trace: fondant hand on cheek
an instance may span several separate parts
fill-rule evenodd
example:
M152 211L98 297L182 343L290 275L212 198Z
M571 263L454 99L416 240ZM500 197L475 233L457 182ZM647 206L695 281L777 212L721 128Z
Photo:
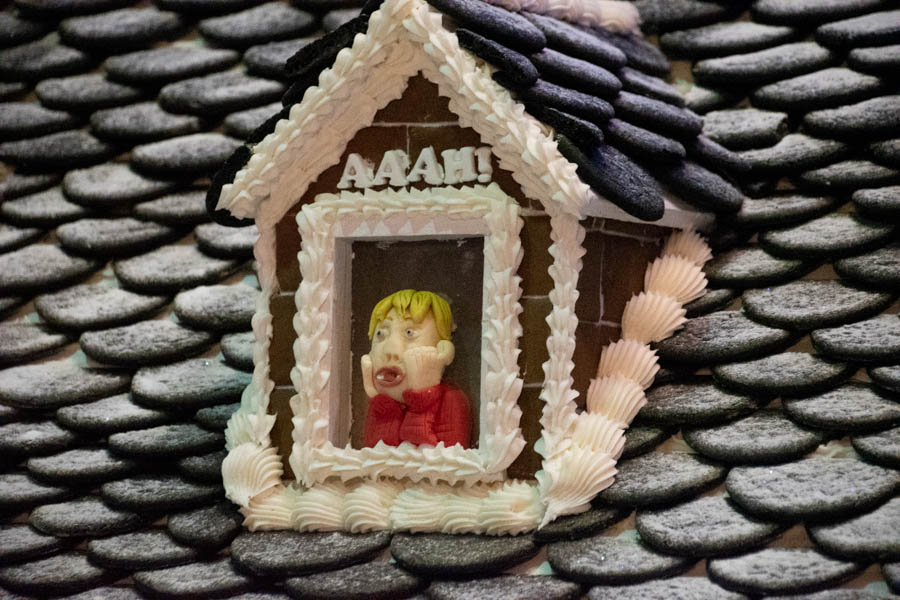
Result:
M408 382L408 390L418 390L438 385L441 381L445 367L451 363L455 355L454 345L449 340L440 340L436 346L421 346L408 349L404 352L403 361L406 367Z

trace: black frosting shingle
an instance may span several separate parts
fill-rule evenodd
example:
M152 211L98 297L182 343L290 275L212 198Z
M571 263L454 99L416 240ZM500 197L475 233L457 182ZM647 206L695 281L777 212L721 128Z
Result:
M86 72L96 61L92 56L79 50L59 43L51 35L40 40L5 50L0 51L0 75L5 79L13 81L35 81L50 77L58 77Z
M689 576L666 578L638 584L623 586L595 586L590 589L588 596L589 600L665 600L674 596L688 598L717 598L723 600L744 600L747 596L724 589L704 577Z
M786 352L748 361L732 363L713 367L712 371L717 383L726 389L745 394L773 396L802 396L832 389L850 377L855 370L854 365L830 360L816 355L802 352Z
M200 555L196 550L180 544L167 535L164 530L150 530L140 532L128 533L103 539L93 540L89 545L89 557L93 563L110 568L128 570L136 570L159 569L194 562Z
M218 550L228 545L235 536L240 532L243 519L236 506L229 501L225 501L185 512L178 512L170 515L167 524L167 528L172 537L183 544L209 552Z
M730 423L700 428L693 427L684 429L683 433L684 439L694 450L706 457L727 464L778 464L798 459L814 450L826 440L827 434L817 431L809 430L797 425L776 409L764 409Z
M77 553L66 553L32 562L0 568L0 584L13 592L35 596L54 596L72 594L109 583L123 577L121 572L102 569L90 563L85 555Z
M251 319L256 309L256 299L260 292L249 285L240 284L228 286L221 285L213 286L204 286L180 293L174 300L174 310L180 321L193 327L221 331L242 331L250 329Z
M900 319L897 315L883 314L867 320L832 328L815 330L811 335L814 347L822 353L836 359L867 363L894 364L900 354Z
M636 0L634 4L640 14L644 28L652 32L661 32L691 28L727 20L740 13L743 2L738 2L731 4L709 2L698 0Z
M66 547L67 541L56 537L44 534L25 524L2 524L0 528L0 564L20 563L24 561L50 554L54 554Z
M854 449L868 462L895 469L900 468L900 426L885 431L876 433L852 436L851 441Z
M837 57L832 51L813 42L796 42L754 52L719 58L705 59L695 64L693 73L699 83L710 85L740 85L744 86L769 83L827 67L836 61Z
M768 327L755 322L748 318L739 311L721 311L690 320L684 328L671 337L656 345L661 359L677 364L696 366L706 366L713 364L738 360L767 354L784 347L793 340L792 334L786 330Z
M96 138L89 133L81 130L74 130L55 133L31 139L0 143L0 160L5 160L31 170L47 172L88 166L102 162L116 153L116 148Z
M161 106L166 110L177 113L186 113L204 117L219 115L260 106L271 102L279 98L284 90L284 86L279 82L245 75L235 70L178 81L165 86L161 91L158 99Z
M638 540L618 537L595 536L576 541L560 542L549 544L547 558L554 571L562 576L582 583L608 585L624 585L638 583L651 579L668 577L680 574L687 570L697 560L692 558L659 553Z
M385 563L368 563L337 570L300 577L291 578L285 581L285 588L293 595L305 598L325 600L332 598L343 598L348 600L365 599L377 600L401 597L406 597L425 587L425 582L414 575L404 571L394 565Z
M900 42L900 9L890 11L876 12L820 26L816 31L815 36L816 40L823 45L842 48L851 47L888 45Z
M531 52L538 51L546 45L547 39L541 29L520 15L478 0L432 0L428 3L440 11L452 17L460 24L497 42L521 52Z
M600 194L608 198L630 214L645 220L656 220L662 217L664 212L664 204L661 190L656 182L646 171L613 147L606 145L594 146L586 154L564 137L560 136L558 140L560 152L570 161L577 165L579 177Z
M618 474L614 483L599 494L596 499L603 504L621 507L649 507L670 505L691 498L712 487L723 479L727 471L724 466L710 462L696 455L684 453L664 453L655 451L650 453L617 463Z
M897 533L900 529L900 498L894 498L872 512L840 523L825 525L814 525L808 526L809 535L823 551L832 556L854 561L871 561L886 562L900 559L900 549L896 543Z
M101 486L101 498L112 507L127 510L141 511L143 513L158 513L185 510L209 504L213 500L218 500L222 494L222 488L216 485L200 484L189 482L178 476L149 474L137 476L107 483Z
M317 27L316 18L309 13L284 3L266 3L234 14L206 19L199 24L199 32L211 42L219 46L242 50L257 44L300 37L309 33Z
M812 196L795 193L784 193L760 198L745 198L740 211L732 217L731 222L735 225L752 229L763 229L771 227L776 227L805 222L824 215L834 209L841 202L838 198L827 196Z
M269 578L278 578L326 570L334 570L369 561L388 546L391 540L390 533L382 531L364 534L351 534L343 532L319 533L302 533L291 531L244 532L231 543L232 561L239 571Z
M194 77L225 69L235 64L241 58L238 52L228 49L202 47L194 45L188 46L179 45L161 47L110 57L104 64L108 79L130 85L141 87L159 86L188 77Z
M169 245L145 254L114 263L114 269L117 277L124 287L143 293L160 294L175 292L185 288L206 284L215 283L238 268L239 262L212 258L200 252L196 247L181 245Z
M788 116L783 113L749 108L708 112L704 115L703 134L715 141L733 150L740 150L754 148L762 148L775 145L788 131Z
M122 393L91 402L85 402L61 408L56 411L56 418L62 425L69 429L91 435L106 435L122 431L152 427L170 421L172 417L165 412L145 407L134 402L129 393Z
M42 318L56 328L69 331L73 330L100 329L127 324L148 317L166 305L169 299L165 296L142 295L99 283L74 286L54 293L41 295L35 299L35 309Z
M830 136L842 139L848 138L858 140L868 138L885 138L894 136L900 133L900 94L875 98L854 104L832 109L825 109L809 113L804 117L803 124L815 135Z
M205 190L194 190L170 194L157 199L143 202L133 206L133 214L137 218L175 226L190 226L208 222L210 218L205 206L206 194Z
M860 212L873 217L894 217L900 214L900 186L889 186L884 188L872 189L864 189L855 191L852 196L853 202Z
M46 108L33 103L19 102L10 102L8 103L0 103L0 139L11 140L38 136L76 127L81 122L78 117L64 111L59 111Z
M586 60L606 69L614 70L626 66L628 59L624 52L591 32L567 23L541 15L530 13L524 13L528 20L540 30L545 37L546 42L533 50L540 51L545 45L550 48L580 59Z
M839 281L809 281L799 280L780 286L746 291L743 296L743 310L754 320L770 326L791 329L807 330L850 323L878 314L888 307L896 299L893 294L855 288Z
M44 324L20 320L0 323L0 366L7 366L20 363L43 356L68 343L69 339L66 335L55 331Z
M798 188L820 193L846 193L861 188L873 188L900 183L900 171L889 167L866 160L855 159L843 161L802 173L793 179Z
M149 520L150 515L124 510L118 510L109 506L97 497L90 496L58 504L46 504L37 508L32 512L30 521L33 526L46 533L60 537L106 536L131 531L146 524Z
M751 97L754 105L766 109L789 112L804 112L843 105L864 100L883 92L888 87L882 79L871 75L862 74L844 67L835 67L784 80L764 86L754 91Z
M228 557L223 557L206 562L199 562L162 569L140 571L134 574L135 587L143 593L152 597L218 597L241 594L254 588L254 580L236 571Z
M792 133L783 137L774 145L770 147L744 151L739 154L748 163L752 173L764 175L811 169L830 164L842 159L848 155L849 149L847 145L839 141L809 136L801 133Z
M235 149L241 145L240 141L218 133L195 133L190 135L176 137L140 146L133 149L130 163L136 170L156 178L188 178L212 173Z
M882 245L891 239L897 224L887 221L866 220L858 216L844 213L833 213L790 228L768 231L760 236L760 245L767 251L774 255L792 258L811 259L838 258L849 255L859 254Z
M472 578L499 572L530 558L538 553L539 548L529 535L494 537L473 535L421 534L416 535L400 533L393 536L390 543L391 556L403 568L414 573L438 579Z
M314 38L301 38L270 42L254 46L245 51L243 59L248 74L261 77L275 79L288 79L288 74L286 62L301 49L312 42Z
M855 563L837 560L810 549L784 548L772 548L739 557L710 560L708 567L710 577L720 585L732 590L752 594L781 594L811 592L826 589L833 584L846 580L862 570L863 566Z
M176 180L151 179L138 174L123 163L110 162L84 169L72 170L64 177L62 186L65 197L71 201L90 208L111 209L154 198L173 191L181 187L182 183Z
M73 256L63 251L60 247L50 244L35 244L4 254L0 255L0 294L7 295L48 291L70 285L83 279L98 269L103 264L96 260Z
M554 83L605 98L614 98L622 86L619 78L609 71L582 59L574 58L551 49L547 48L539 52L530 55L530 59L543 78Z
M216 359L198 358L180 361L157 367L145 367L137 371L133 383L132 390L137 399L143 404L164 409L181 408L201 408L238 400L250 380L249 374L234 369Z
M581 595L580 585L549 576L502 575L497 577L464 581L437 581L431 584L427 590L428 596L434 600L463 600L474 597L487 598L502 597L508 594L522 600L570 600Z
M86 355L101 363L124 366L134 366L160 364L201 353L215 341L215 336L207 332L189 329L167 319L154 319L109 329L85 332L80 339L80 344Z
M764 22L779 23L802 26L814 25L853 17L891 6L890 0L756 0L751 8L754 19Z
M686 157L685 147L680 143L667 137L618 119L611 119L604 127L610 143L617 148L638 160L651 161L678 162Z
M868 73L888 75L895 71L900 65L900 43L895 45L866 48L856 48L850 51L847 58L848 65L855 70Z
M42 481L74 487L81 487L131 475L138 469L138 463L126 458L114 456L106 448L77 448L51 456L31 458L27 464L28 472Z
M682 556L701 557L727 556L763 545L781 531L781 527L776 523L765 521L748 516L738 510L723 495L703 496L669 508L650 510L639 510L636 515L635 526L643 541L659 551ZM703 523L703 530L698 532L697 523Z
M0 48L18 45L36 40L54 30L54 24L50 22L27 18L15 13L9 12L0 13Z
M839 260L834 263L835 270L842 278L881 290L895 291L900 290L900 244L894 242L871 252Z
M224 436L204 429L193 423L180 423L182 424L161 425L156 427L113 434L107 439L110 450L120 456L136 459L167 459L197 455L224 447Z
M82 441L76 433L62 427L52 420L22 419L21 421L7 423L0 426L0 449L6 457L20 459L24 457L41 456L53 454L63 451L76 445Z
M758 399L730 393L718 388L708 377L690 381L657 385L648 390L646 397L647 403L640 411L640 421L669 426L705 425L728 422L754 412L758 407Z
M90 118L91 132L101 139L122 144L143 143L155 141L160 139L191 134L200 131L204 123L201 118L193 115L173 114L164 110L154 101L95 111Z
M783 26L775 26L743 21L730 23L724 22L697 28L666 33L660 37L660 46L670 56L698 59L747 53L761 50L788 42L798 37L798 32L794 28Z
M88 16L72 17L62 22L58 29L62 41L70 46L90 52L108 53L138 49L148 46L155 42L172 38L182 31L185 25L182 19L177 13L160 10L152 6L142 8L126 8Z
M781 465L734 467L726 479L726 487L732 499L742 508L758 516L775 520L822 519L829 517L858 514L865 507L875 507L891 497L900 486L900 476L897 472L853 459L813 457Z
M785 412L790 418L805 427L827 431L850 432L869 431L889 428L900 423L900 405L891 397L879 391L877 387L857 382L851 382L833 390L806 398L786 399L783 404Z

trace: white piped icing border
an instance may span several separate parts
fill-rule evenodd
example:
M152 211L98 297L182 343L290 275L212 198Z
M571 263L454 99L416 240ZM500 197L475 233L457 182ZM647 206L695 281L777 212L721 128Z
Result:
M294 444L290 460L293 471L302 484L310 487L336 475L345 481L359 477L370 479L385 476L420 481L470 484L498 480L525 445L519 424L521 413L517 403L523 382L518 373L518 341L523 331L519 323L521 280L516 274L523 255L519 234L522 226L517 203L494 184L486 186L354 192L319 195L314 203L304 205L297 217L303 247L298 255L302 280L295 297L298 309L293 322L298 335L294 348L296 364L290 375L297 393L292 399ZM336 403L330 379L337 363L332 355L334 339L332 306L335 298L335 242L340 233L346 236L385 229L400 237L476 232L484 235L484 253L480 435L477 450L454 446L418 447L407 442L394 447L380 443L371 448L335 447L330 440Z

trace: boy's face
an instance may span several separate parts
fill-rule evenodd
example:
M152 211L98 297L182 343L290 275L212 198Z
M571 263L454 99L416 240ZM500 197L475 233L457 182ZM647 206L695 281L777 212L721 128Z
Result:
M410 389L417 389L439 384L446 363L440 356L437 348L441 339L437 331L433 314L429 311L421 322L417 323L412 319L399 314L393 308L376 327L373 337L369 355L372 365L372 382L377 392L401 401L403 391Z

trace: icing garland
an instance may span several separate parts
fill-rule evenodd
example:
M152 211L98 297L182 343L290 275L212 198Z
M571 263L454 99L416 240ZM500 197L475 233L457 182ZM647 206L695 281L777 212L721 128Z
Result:
M614 32L640 34L640 15L632 3L618 0L488 0L489 2L503 7L513 12L527 11L555 18L586 27L600 27Z
M498 479L526 445L518 424L522 413L517 404L523 381L518 375L518 340L521 335L520 314L521 279L516 274L523 255L519 234L523 223L518 215L518 205L494 183L486 187L444 188L350 192L319 195L314 203L304 205L297 217L303 247L298 255L302 280L295 297L297 308L294 324L298 337L294 344L296 363L290 374L297 393L291 400L294 445L290 460L295 474L303 485L312 486L336 475L345 481L357 477L374 478L388 476L416 481L474 484ZM330 441L330 387L333 339L331 309L334 293L335 240L344 221L352 226L364 219L368 228L374 218L384 224L395 218L394 230L408 233L418 215L426 218L418 227L437 226L434 220L442 215L452 220L473 222L485 235L484 312L482 322L482 364L487 366L481 381L481 432L477 450L459 446L422 448L407 442L391 447L382 442L369 449L336 448Z
M663 249L662 256L649 265L645 275L645 292L634 296L626 305L622 321L622 339L603 348L596 375L589 388L586 412L575 414L574 399L562 394L563 382L559 379L543 391L546 403L542 419L544 430L539 450L544 457L541 470L536 474L545 508L541 527L559 516L588 510L590 500L611 484L616 473L615 464L624 448L624 431L646 401L644 390L651 385L658 369L656 353L648 345L650 341L658 341L670 335L685 322L683 305L705 293L706 280L700 268L711 255L708 247L694 231L686 230L672 234ZM571 365L562 363L562 353L554 360L551 352L551 360L544 364L546 374L567 375L571 394ZM563 324L560 319L556 326L560 331ZM551 340L554 325L551 313Z

